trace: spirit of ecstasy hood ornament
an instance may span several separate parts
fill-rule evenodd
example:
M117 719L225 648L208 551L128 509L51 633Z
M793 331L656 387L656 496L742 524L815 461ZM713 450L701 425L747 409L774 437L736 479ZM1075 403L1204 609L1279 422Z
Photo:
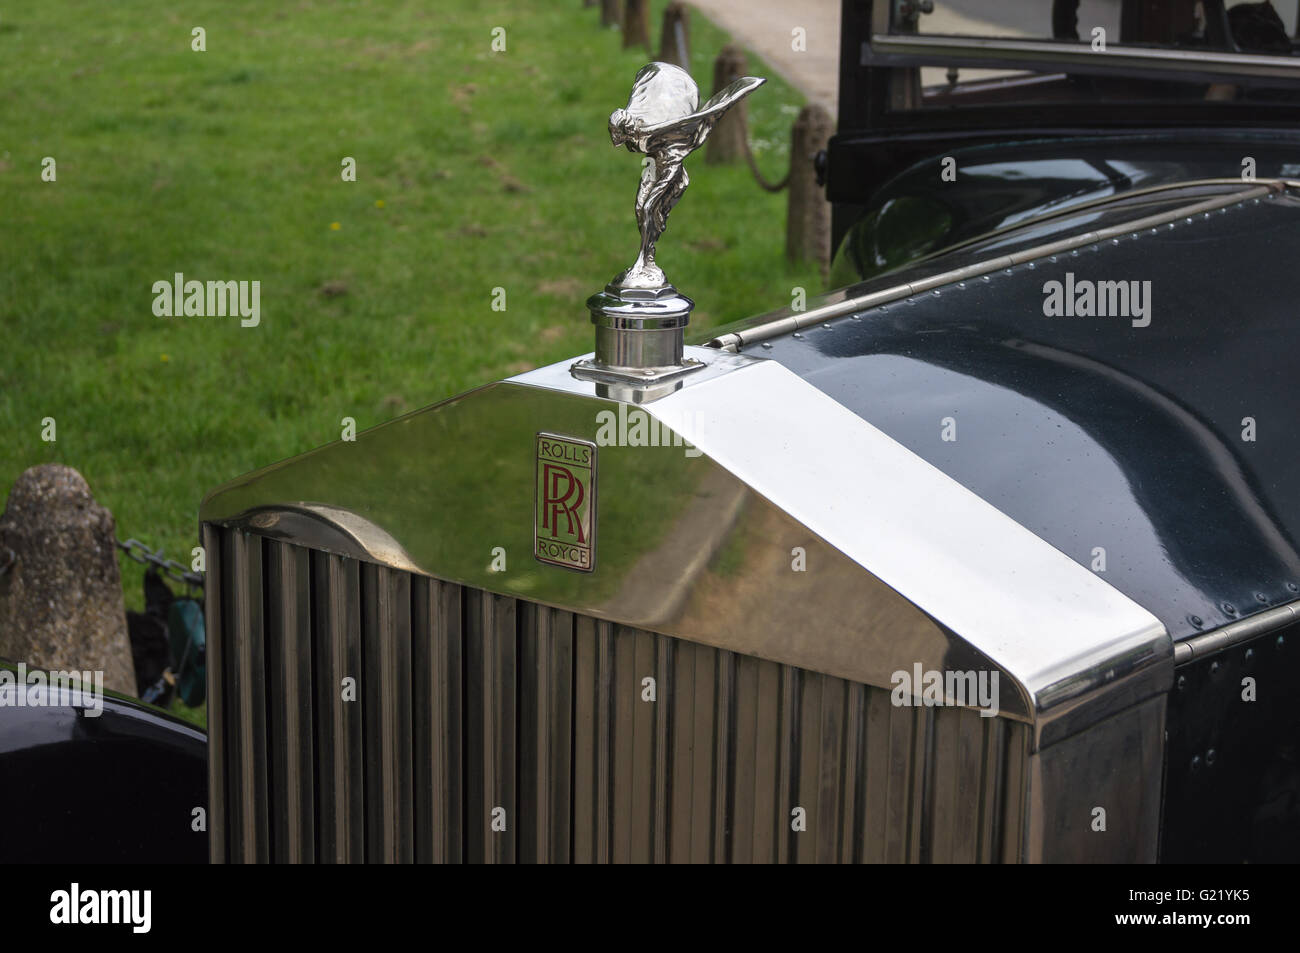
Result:
M612 143L650 157L644 166L636 201L636 218L641 234L641 248L635 264L613 281L615 286L625 288L661 288L667 284L663 273L654 262L655 243L666 227L667 216L690 183L683 163L686 157L701 146L725 111L765 81L748 76L727 86L700 109L698 87L686 71L666 63L651 63L638 71L626 109L617 109L610 115L609 130Z
M636 197L636 218L642 239L635 263L587 302L598 331L594 361L580 361L573 369L578 376L613 382L626 381L652 382L693 369L699 362L683 361L683 337L693 302L675 290L655 261L655 247L666 226L668 215L690 182L683 164L686 157L702 145L725 111L766 80L747 76L727 86L700 108L698 87L686 71L667 63L652 63L639 70L626 108L615 110L609 118L611 142L647 156Z

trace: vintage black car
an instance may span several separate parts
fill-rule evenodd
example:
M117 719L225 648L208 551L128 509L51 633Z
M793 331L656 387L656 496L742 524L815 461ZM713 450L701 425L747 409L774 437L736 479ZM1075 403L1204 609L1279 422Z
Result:
M489 385L228 483L205 497L200 514L206 561L212 861L941 862L1300 860L1300 459L1294 354L1300 341L1290 270L1300 226L1300 67L1295 6L1198 2L1029 3L1016 26L976 34L944 4L844 0L838 133L818 162L834 212L833 291L800 310L779 310L682 342L691 302L664 281L641 261L587 303L597 330L595 352ZM685 188L650 132L679 121L682 143L712 122L709 104L650 122L645 90L680 78L650 68L610 127L656 160L644 190Z

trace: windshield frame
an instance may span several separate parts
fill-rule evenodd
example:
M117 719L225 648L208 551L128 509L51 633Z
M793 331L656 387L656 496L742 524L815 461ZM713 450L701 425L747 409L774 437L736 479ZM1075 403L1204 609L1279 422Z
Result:
M1030 77L1062 73L1063 64L1071 73L1230 85L1234 77L1247 88L1265 79L1270 87L1300 87L1300 58L1214 49L1188 50L1108 43L1108 52L1092 51L1090 44L1065 40L1024 40L920 34L893 25L894 0L841 0L838 131L840 135L892 131L988 130L1107 129L1211 128L1300 129L1300 103L1259 100L1237 102L1196 99L1047 102L1028 97L995 103L957 102L927 103L919 101L918 73L924 66L1010 69Z
M1085 41L1031 40L1006 37L970 37L874 32L862 48L862 65L889 67L942 66L1007 69L1044 73L1067 71L1080 74L1148 78L1152 77L1198 83L1243 82L1267 78L1270 86L1300 88L1300 56L1293 57L1202 49L1188 50L1136 45L1108 44L1103 50L1094 50Z

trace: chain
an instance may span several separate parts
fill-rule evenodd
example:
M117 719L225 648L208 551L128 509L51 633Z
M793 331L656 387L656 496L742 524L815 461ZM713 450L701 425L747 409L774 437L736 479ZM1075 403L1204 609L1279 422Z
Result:
M151 551L142 543L134 539L130 539L125 542L119 540L115 541L117 547L124 551L131 559L139 563L153 565L174 581L200 589L204 587L203 575L189 571L182 563L165 558L163 550ZM0 577L4 576L17 561L17 556L12 548L0 546Z
M751 148L747 135L743 139L745 157L752 173L758 185L764 190L770 192L779 192L787 187L790 177L790 170L779 182L773 183L768 181L759 169Z
M201 589L204 585L204 579L202 575L188 570L186 566L178 562L164 557L163 549L152 551L142 543L132 538L124 542L117 540L115 544L137 563L152 565L174 581Z

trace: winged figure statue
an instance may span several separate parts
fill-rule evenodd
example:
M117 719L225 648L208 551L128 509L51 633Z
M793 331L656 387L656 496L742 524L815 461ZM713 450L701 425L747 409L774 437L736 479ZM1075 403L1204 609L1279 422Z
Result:
M655 245L666 226L667 216L679 200L690 181L683 164L686 157L701 146L726 110L766 81L759 77L744 77L725 87L700 107L698 86L685 70L670 64L654 61L638 71L626 108L617 109L610 115L609 128L612 143L647 156L636 198L636 216L641 238L640 252L634 264L615 279L612 286L627 289L658 289L668 286L663 272L655 263Z

